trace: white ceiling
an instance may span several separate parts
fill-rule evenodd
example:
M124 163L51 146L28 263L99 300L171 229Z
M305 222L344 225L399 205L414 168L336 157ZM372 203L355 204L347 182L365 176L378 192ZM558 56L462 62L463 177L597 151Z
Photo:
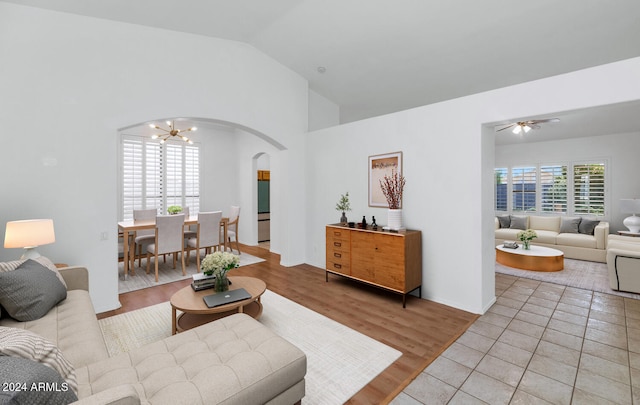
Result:
M177 0L1 0L8 2L94 17L241 41L251 44L306 78L313 90L340 105L342 123L397 111L629 58L640 56L640 1L636 0L482 0ZM635 129L640 128L640 119L624 110L622 116L634 118ZM572 119L567 115L556 126L561 127ZM317 67L323 67L327 70L321 74ZM611 109L605 118L616 112ZM525 119L549 117L519 117Z

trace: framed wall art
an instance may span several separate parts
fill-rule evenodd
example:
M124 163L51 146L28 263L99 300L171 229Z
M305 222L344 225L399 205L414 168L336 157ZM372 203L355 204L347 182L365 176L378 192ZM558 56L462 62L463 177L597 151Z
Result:
M374 207L388 207L387 201L382 191L380 184L380 180L384 178L385 175L391 175L394 171L402 176L402 152L395 152L386 154L370 156L368 160L369 198L369 206Z

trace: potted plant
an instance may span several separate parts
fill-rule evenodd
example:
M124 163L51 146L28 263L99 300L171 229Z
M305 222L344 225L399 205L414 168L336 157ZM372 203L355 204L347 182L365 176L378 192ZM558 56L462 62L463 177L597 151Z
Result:
M182 212L182 207L177 205L172 205L167 208L167 212L171 215L174 215L179 213Z
M205 256L201 263L201 269L205 275L215 275L215 291L224 291L228 290L229 282L228 283L227 273L232 269L239 267L239 258L237 255L227 252L216 251L216 252Z
M340 219L340 223L345 224L349 221L348 220L345 214L346 211L351 211L349 198L349 194L347 191L347 193L343 195L342 194L340 199L336 205L336 210L342 212L342 215Z
M385 175L383 179L380 180L380 186L389 206L388 215L388 227L393 230L399 230L403 228L402 221L402 206L403 190L406 182L405 177L395 171L392 171L391 175Z

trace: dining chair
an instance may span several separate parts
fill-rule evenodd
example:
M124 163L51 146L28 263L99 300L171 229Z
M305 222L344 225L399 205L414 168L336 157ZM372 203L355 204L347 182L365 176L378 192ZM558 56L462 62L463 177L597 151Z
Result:
M197 226L189 226L185 231L185 240L189 240L188 239L197 237ZM185 220L189 219L190 215L190 211L189 207L183 207L183 211L182 212L185 216Z
M227 235L231 250L233 251L231 244L232 238L235 238L236 247L238 251L238 254L241 254L239 246L238 237L238 227L240 211L240 206L231 206L229 218L229 221L227 225Z
M134 239L134 252L138 259L138 267L141 267L141 262L143 247L153 242L155 237L155 232L152 228L148 230L137 230ZM133 210L133 218L134 222L142 220L154 220L158 212L156 208L152 208L150 209L143 209ZM134 261L135 263L135 256Z
M187 239L187 265L190 261L190 252L195 249L196 253L197 271L200 272L200 250L204 248L205 250L205 254L210 254L212 247L214 250L219 249L220 243L220 223L222 216L222 211L216 211L214 212L202 212L198 213L198 219L196 237Z
M172 254L173 258L173 268L176 269L177 254L180 253L183 275L186 275L184 255L184 214L178 214L176 215L164 215L156 217L156 222L154 238L154 243L147 245L147 261L146 272L149 273L150 269L150 259L152 254L154 255L155 267L155 280L158 281L158 256L162 254Z

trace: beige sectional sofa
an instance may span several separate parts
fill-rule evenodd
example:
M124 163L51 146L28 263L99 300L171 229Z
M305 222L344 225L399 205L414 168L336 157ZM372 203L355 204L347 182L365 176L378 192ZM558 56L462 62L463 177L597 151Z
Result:
M634 237L615 235L609 235L606 261L608 267L610 287L614 290L635 293L640 293L640 238Z
M17 328L50 341L57 347L56 354L74 367L67 380L74 379L79 404L292 404L300 402L305 393L306 356L302 351L246 314L236 314L153 343L131 352L110 357L88 293L88 273L85 267L66 267L58 270L67 287L66 297L42 317L32 321L18 321L4 314L0 321L1 330L15 332ZM0 350L10 350L7 340L0 337ZM51 361L53 350L46 357L43 361Z
M604 221L595 221L589 218L584 219L583 227L584 232L580 232L583 218L577 217L556 216L510 215L509 221L503 216L495 217L495 246L502 244L506 240L517 240L517 233L524 229L532 229L536 231L537 238L533 239L532 244L554 248L563 252L566 258L600 262L606 262L607 237L609 233L609 223Z

